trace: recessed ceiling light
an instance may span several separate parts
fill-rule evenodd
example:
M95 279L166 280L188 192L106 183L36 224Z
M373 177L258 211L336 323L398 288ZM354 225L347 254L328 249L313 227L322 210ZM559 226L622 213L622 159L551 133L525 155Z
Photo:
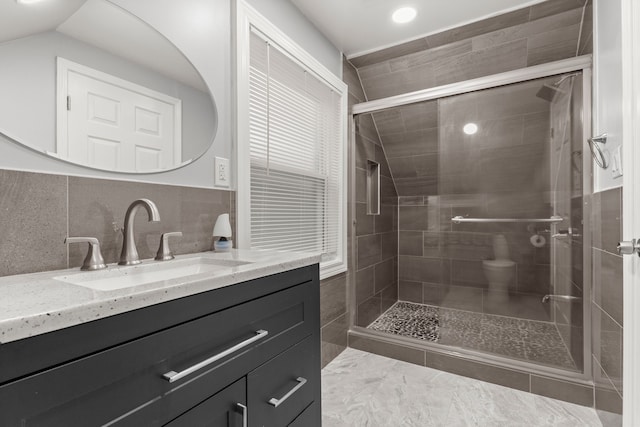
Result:
M463 128L464 133L468 135L472 135L478 132L478 126L474 123L467 123Z
M402 7L393 12L392 17L393 21L400 24L407 23L411 21L416 17L417 13L416 9L409 7Z

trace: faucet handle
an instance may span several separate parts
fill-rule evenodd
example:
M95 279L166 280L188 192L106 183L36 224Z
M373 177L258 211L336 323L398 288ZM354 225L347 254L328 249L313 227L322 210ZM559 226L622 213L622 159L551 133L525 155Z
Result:
M171 252L168 241L168 237L182 237L184 233L180 232L170 232L164 233L161 236L159 248L156 255L155 260L160 261L164 261L174 259L174 256Z
M98 239L93 237L68 237L64 239L66 244L73 243L88 243L89 245L87 254L82 264L81 270L88 270L90 271L104 269L107 267L102 256Z

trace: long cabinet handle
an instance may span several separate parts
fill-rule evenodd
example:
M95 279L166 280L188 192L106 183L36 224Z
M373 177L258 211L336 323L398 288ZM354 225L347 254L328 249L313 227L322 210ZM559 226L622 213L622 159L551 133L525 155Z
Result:
M270 399L268 403L275 407L277 407L285 401L291 396L298 391L301 387L305 385L307 381L308 380L302 377L299 377L295 380L299 383L295 386L281 398L280 399L272 398Z
M237 407L240 408L242 415L242 427L248 427L248 416L247 418L248 409L246 405L240 403L236 403Z
M255 331L256 335L213 356L186 369L180 372L171 371L164 374L161 376L170 383L172 383L185 377L229 355L262 339L268 335L268 331L264 330Z

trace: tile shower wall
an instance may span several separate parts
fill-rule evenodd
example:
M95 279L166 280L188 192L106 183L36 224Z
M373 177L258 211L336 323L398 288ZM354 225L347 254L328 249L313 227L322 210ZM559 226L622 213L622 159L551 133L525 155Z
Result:
M622 236L622 188L617 188L594 194L592 198L593 226L593 288L592 311L592 333L593 339L592 352L595 388L595 405L597 410L621 415L623 390L622 372L623 326L623 258L617 254L616 247Z
M439 185L433 178L439 175L440 159L436 148L428 143L433 134L428 127L405 137L385 142L384 124L376 118L375 123L393 174L394 167L403 175L393 176L399 196L399 300L434 302L468 310L485 310L492 313L550 320L553 313L540 309L539 294L549 290L550 262L548 249L527 251L528 266L523 265L511 290L522 291L523 300L516 314L507 308L482 302L485 290L475 282L483 275L478 258L489 251L491 241L470 229L452 230L450 217L478 201L462 192L458 194L429 193ZM367 100L372 100L585 54L592 53L592 0L551 0L545 2L355 58L349 60L357 68ZM506 369L387 342L350 333L349 346L395 358L590 406L593 402L593 387L546 378L521 371ZM539 200L537 192L524 191L515 199L497 197L480 201L488 210L497 209L524 214ZM406 119L414 122L418 119L434 120L434 113L425 105L422 114L387 112L401 117L403 121L388 120L392 134L406 130ZM420 159L399 159L413 156L412 145L421 148ZM463 169L466 163L454 159L445 164ZM519 178L505 185L525 184ZM368 290L371 285L370 278L361 282ZM447 185L457 184L453 178Z
M218 214L230 212L232 192L225 191L63 176L4 170L0 170L0 233L3 237L0 247L0 272L2 276L76 267L80 267L86 253L86 245L64 245L64 239L68 236L90 236L99 238L106 263L118 262L122 241L120 229L123 225L125 212L130 203L139 198L149 198L157 204L161 218L161 223L149 223L145 212L141 212L136 219L136 242L141 258L152 258L157 250L161 232L182 231L184 236L171 242L173 253L182 254L199 252L210 250L212 242L211 235Z
M580 120L571 120L572 129L565 127L572 111L581 111L583 103L581 77L564 80L560 85L564 92L554 97L551 103L551 184L553 197L554 213L569 220L555 227L555 233L566 234L571 230L571 236L550 238L553 292L552 294L577 297L572 301L553 300L549 302L552 310L552 318L566 346L579 369L583 368L584 356L584 286L590 286L591 282L589 276L585 281L584 272L585 259L584 234L584 200L582 164L583 158L581 152L584 143L583 132L583 125ZM587 261L586 266L590 267L591 263ZM563 127L565 131L559 132Z
M549 307L541 302L541 296L551 293L549 245L537 249L529 242L534 230L529 230L526 223L453 224L451 218L456 215L486 218L550 217L552 213L549 193L550 117L549 102L535 96L544 83L551 84L557 79L545 79L401 107L374 115L399 193L399 296L400 300L464 310L539 320L551 320ZM504 303L505 296L489 291L483 268L483 260L493 258L493 240L498 234L506 237L510 251L509 258L516 263L514 275L509 286L509 304ZM462 126L470 121L476 123L480 129L476 135L468 136L462 132ZM549 233L538 227L548 242ZM413 117L421 117L419 123Z
M582 20L585 0L551 0L545 2L415 40L379 51L349 59L358 69L366 95L371 100L461 81L571 57L590 52L590 19Z
M355 196L356 242L355 279L356 325L366 327L392 305L397 301L397 246L398 242L397 227L397 193L386 156L376 127L370 115L360 115L356 121L355 161L356 187ZM367 214L367 161L378 162L380 173L380 212L376 215ZM344 80L349 84L350 104L366 101L356 70L345 60Z
M540 296L551 292L549 248L539 250L529 247L527 230L508 229L509 247L527 249L516 253L517 272L510 289L519 303L508 307L494 302L488 297L481 261L491 257L491 234L472 226L453 226L449 217L456 214L509 216L526 214L548 216L550 206L543 194L549 187L549 170L540 171L536 164L546 164L549 156L548 138L536 140L549 126L548 104L532 96L537 105L527 109L527 115L512 117L511 106L523 98L515 93L509 100L499 94L476 108L489 122L484 147L449 144L456 138L447 131L459 116L469 113L469 98L444 99L439 111L436 101L396 108L374 114L374 121L387 156L393 180L399 196L399 299L504 315L515 315L538 320L552 320L554 313L540 303ZM362 81L364 96L371 100L571 57L591 52L591 4L581 0L552 0L352 59ZM508 162L511 177L505 180L503 171L496 171L493 166L498 159ZM482 182L492 193L470 196ZM474 179L469 179L469 171L476 174Z
M355 275L354 267L355 263L351 256L352 250L351 227L347 227L347 236L348 248L347 253L348 271L337 276L321 281L320 285L321 297L321 323L322 367L327 365L347 347L347 338L349 323L347 301L347 285ZM364 97L358 77L354 70L343 57L343 79L348 86L348 103L349 109L353 104L364 101ZM348 215L350 224L353 216L349 202ZM354 196L348 191L348 201Z

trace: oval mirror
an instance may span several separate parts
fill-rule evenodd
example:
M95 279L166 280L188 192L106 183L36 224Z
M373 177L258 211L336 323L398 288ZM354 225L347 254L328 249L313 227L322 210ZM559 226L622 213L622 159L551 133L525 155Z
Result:
M200 157L211 146L217 127L217 111L206 84L198 72L179 50L161 34L134 15L106 0L48 0L36 3L13 1L0 1L0 69L0 132L12 140L55 158L91 168L126 173L154 173L178 168Z

